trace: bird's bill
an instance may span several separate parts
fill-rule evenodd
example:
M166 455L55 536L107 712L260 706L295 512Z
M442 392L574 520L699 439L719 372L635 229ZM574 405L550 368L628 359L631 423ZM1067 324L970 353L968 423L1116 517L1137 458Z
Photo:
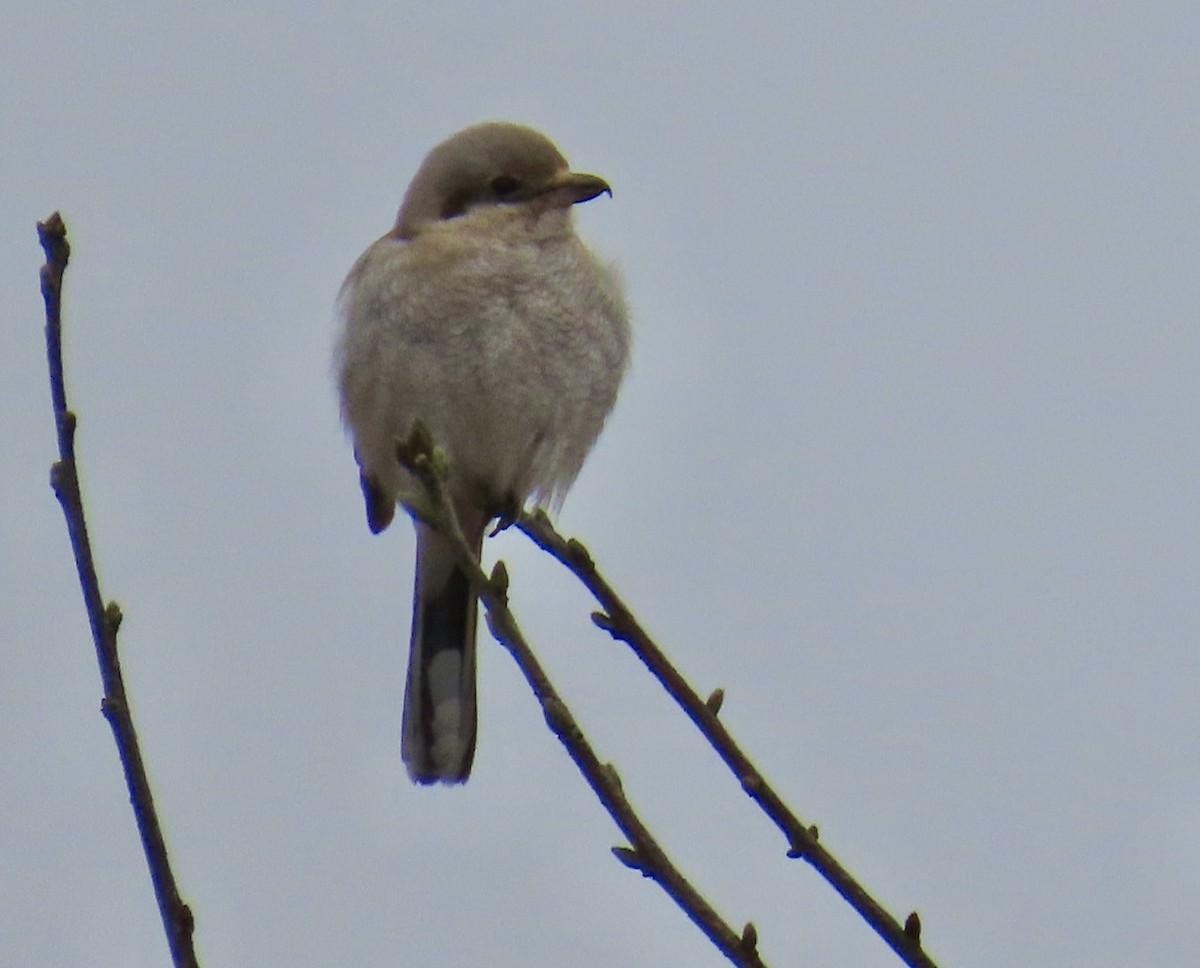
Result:
M561 200L564 206L588 201L604 194L613 195L610 186L602 177L591 174L566 171L554 177L546 188L546 194Z

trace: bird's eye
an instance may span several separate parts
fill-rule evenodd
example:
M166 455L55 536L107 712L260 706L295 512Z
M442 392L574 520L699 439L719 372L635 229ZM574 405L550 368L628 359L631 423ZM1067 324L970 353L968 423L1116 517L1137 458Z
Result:
M517 179L507 175L501 175L494 178L491 182L491 189L498 198L504 198L513 194L519 188L519 183Z

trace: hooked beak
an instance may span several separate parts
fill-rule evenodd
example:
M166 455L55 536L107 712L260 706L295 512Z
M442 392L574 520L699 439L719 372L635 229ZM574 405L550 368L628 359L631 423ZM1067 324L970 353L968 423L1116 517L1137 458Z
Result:
M564 207L591 200L602 194L612 195L611 188L605 180L598 176L590 174L565 171L555 176L546 186L544 194L553 198Z

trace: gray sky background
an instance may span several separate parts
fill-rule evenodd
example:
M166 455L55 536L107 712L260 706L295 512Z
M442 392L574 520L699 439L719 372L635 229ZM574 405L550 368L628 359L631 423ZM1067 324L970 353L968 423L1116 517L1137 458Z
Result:
M406 183L429 146L466 124L491 117L532 123L555 139L576 167L606 175L616 192L579 210L583 233L622 265L637 318L636 358L615 415L558 520L580 537L700 691L726 687L725 721L822 840L899 916L919 908L929 949L942 966L1187 964L1200 948L1200 604L1200 379L1200 10L1192 3L836 4L227 4L9 4L0 36L0 334L0 649L0 962L24 966L159 966L168 960L110 736L62 519L46 480L55 451L45 370L35 220L62 209L74 248L66 301L68 371L90 520L106 593L125 607L121 647L146 754L205 965L716 965L724 963L662 893L609 856L620 837L554 740L508 655L483 641L480 748L466 788L421 790L406 781L397 750L414 541L407 523L370 537L328 373L336 289L359 251L389 227ZM517 613L578 717L665 845L731 922L755 921L772 965L889 966L898 962L780 839L624 648L589 627L586 595L518 535L488 545L509 563Z

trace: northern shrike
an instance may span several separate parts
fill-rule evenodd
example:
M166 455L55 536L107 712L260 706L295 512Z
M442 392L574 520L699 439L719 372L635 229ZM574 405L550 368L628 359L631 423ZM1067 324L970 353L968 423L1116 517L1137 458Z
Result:
M530 127L492 122L469 127L433 148L413 177L392 230L362 253L343 284L339 301L343 325L336 355L343 420L352 434L369 527L376 534L389 526L400 492L417 486L397 461L396 446L420 419L450 459L449 493L464 533L477 555L489 521L528 499L556 505L577 476L613 405L628 359L630 331L620 282L613 268L592 255L572 229L572 206L611 191L603 178L572 172L554 144ZM402 756L413 781L464 782L470 771L476 739L475 656L476 597L443 536L418 521L412 631L402 730Z

